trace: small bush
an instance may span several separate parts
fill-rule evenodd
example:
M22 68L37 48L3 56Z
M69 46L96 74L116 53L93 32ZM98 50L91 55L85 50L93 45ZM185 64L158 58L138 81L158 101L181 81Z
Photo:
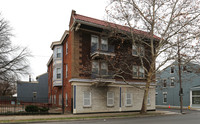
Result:
M43 108L39 108L40 112L48 112L49 110L49 108L45 107L41 107Z
M28 105L27 107L26 105L25 111L28 112L38 112L39 110L38 106L32 105Z

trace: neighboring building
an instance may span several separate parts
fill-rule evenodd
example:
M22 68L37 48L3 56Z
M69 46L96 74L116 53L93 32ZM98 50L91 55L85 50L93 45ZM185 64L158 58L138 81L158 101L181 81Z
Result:
M31 81L31 79L28 80L30 81L18 81L17 84L17 100L20 102L29 102L44 103L48 103L48 73L44 73L44 74L37 76L36 79L38 81Z
M178 67L178 63L176 62L175 61L172 65L172 66L166 68L156 75L157 79L156 98L156 105L176 106L180 106L180 100L179 95L180 89L179 76ZM200 107L200 65L195 64L191 62L181 66L181 75L182 83L183 101L183 106Z
M122 43L120 50L114 45L119 41L111 39L109 35L111 31L110 26L113 28L117 28L124 31L130 31L130 28L96 19L77 14L75 11L72 11L69 27L69 31L65 31L60 41L53 42L51 46L53 53L47 64L48 67L49 103L61 107L63 98L66 110L75 113L105 112L135 111L137 111L141 109L144 91L133 86L126 85L122 79L113 76L114 72L112 65L105 60L105 57L118 58L121 49L123 49L129 57L130 60L128 64L132 69L133 76L124 74L129 83L139 86L144 86L146 83L145 72L140 63L138 55L140 53L141 55L148 56L148 49L146 45L135 46L129 41L119 43ZM155 110L155 84L151 84L148 99L148 110ZM148 41L148 33L134 29L135 35L145 35ZM128 48L133 52L127 53ZM121 61L117 61L119 65Z

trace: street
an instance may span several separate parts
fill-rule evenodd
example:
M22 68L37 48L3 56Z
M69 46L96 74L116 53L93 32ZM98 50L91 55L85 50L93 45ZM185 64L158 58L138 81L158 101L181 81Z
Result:
M196 111L184 110L185 114L171 115L162 116L146 117L130 118L126 118L108 119L102 119L90 120L72 121L53 122L39 123L31 123L34 124L69 124L199 124L200 122L200 111ZM179 110L169 109L158 109L160 110L171 111L175 112L179 112Z

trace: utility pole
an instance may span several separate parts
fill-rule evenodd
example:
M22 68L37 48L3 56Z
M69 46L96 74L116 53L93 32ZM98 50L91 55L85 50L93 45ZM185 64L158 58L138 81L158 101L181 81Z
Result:
M178 63L179 73L179 77L180 89L179 93L180 99L180 112L182 115L183 111L183 91L182 86L181 73L181 63L180 50L179 37L178 35L177 39L178 43Z

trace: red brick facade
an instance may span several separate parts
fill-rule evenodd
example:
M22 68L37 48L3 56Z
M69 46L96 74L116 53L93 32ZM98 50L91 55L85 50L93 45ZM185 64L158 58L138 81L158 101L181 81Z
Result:
M71 83L68 81L73 78L86 79L91 79L91 75L86 71L91 71L91 35L96 35L100 37L100 38L106 35L102 33L103 29L97 28L98 31L93 31L94 28L88 27L87 31L78 27L79 23L74 21L80 20L84 20L90 23L94 23L99 25L104 26L106 22L102 21L76 14L74 10L72 13L69 26L69 31L67 35L64 35L64 37L61 42L60 40L60 45L62 45L63 49L62 53L63 57L63 63L62 61L63 66L63 70L62 74L63 78L63 87L64 91L63 92L64 104L66 108L65 110L70 111L72 111L73 107L73 89ZM115 53L115 59L113 59L116 63L114 65L119 66L121 61L124 61L125 57L125 55L124 55L124 59L120 53L125 53L127 61L130 65L140 63L138 58L133 56L131 52L127 52L132 50L131 49L131 44L125 41L126 42L118 42L117 40L111 45L114 45ZM51 60L48 64L48 71L49 77L48 81L49 87L49 99L53 98L48 102L54 104L52 105L60 106L59 103L59 97L62 93L62 86L53 86L53 80L52 82L53 74L53 60ZM145 82L145 79L133 79L132 76L128 75L123 75L125 76L127 80L140 82L141 81ZM114 68L109 64L107 69L111 70ZM137 30L137 33L141 33L147 35L147 33L143 32ZM123 26L121 27L126 30L128 29ZM145 51L145 55L147 53L148 55L148 51ZM67 66L67 75L66 72L66 64ZM67 104L66 101L66 93L67 95ZM118 78L116 78L116 80L121 80ZM76 20L73 20L74 18L78 20ZM121 46L120 48L117 46ZM55 97L56 95L56 99L55 101ZM156 35L155 38L157 38ZM67 45L67 50L66 48Z

